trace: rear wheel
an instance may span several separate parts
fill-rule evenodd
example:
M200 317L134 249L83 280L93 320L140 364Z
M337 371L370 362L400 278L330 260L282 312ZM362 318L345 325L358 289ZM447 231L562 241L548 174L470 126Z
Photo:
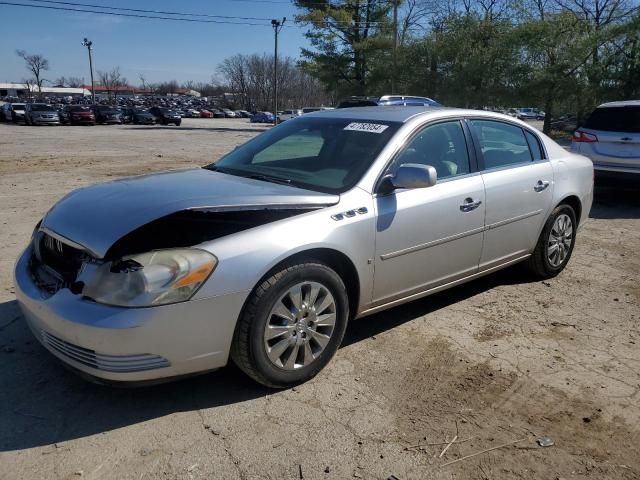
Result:
M343 338L349 315L347 292L343 282L336 272L325 265L309 260L308 262L286 265L258 285L248 299L235 331L231 352L232 358L239 368L259 383L274 388L286 388L309 380L322 370L335 354Z
M575 243L577 222L575 213L572 207L566 204L562 204L555 208L545 224L535 249L528 261L528 266L533 273L542 278L552 278L559 274L566 266L571 256Z

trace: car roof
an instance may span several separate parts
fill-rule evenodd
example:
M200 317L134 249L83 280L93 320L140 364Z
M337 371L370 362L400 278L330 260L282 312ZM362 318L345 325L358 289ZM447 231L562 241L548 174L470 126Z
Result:
M621 107L630 106L640 106L640 100L628 100L626 101L616 101L604 103L598 106L597 108Z
M449 107L427 106L377 106L373 107L359 107L320 111L306 114L303 117L326 118L340 118L360 120L395 122L405 123L417 117L431 118L432 119L456 117L483 117L511 123L517 123L530 128L526 123L504 114L488 111L457 108Z

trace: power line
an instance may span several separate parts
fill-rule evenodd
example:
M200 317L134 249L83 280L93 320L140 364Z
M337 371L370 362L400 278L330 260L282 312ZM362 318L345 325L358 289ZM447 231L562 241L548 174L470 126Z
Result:
M228 24L233 25L264 26L269 26L270 24L266 23L267 18L249 17L221 16L201 14L170 12L114 7L93 6L89 4L85 4L48 0L28 0L31 1L53 3L58 5L39 5L0 1L0 5L4 5L63 11L98 14L114 16L149 19L198 23ZM318 23L324 23L327 25L337 25L341 24L352 25L361 28L366 28L361 25L371 28L382 27L383 22L367 21L354 22L334 20L334 21L326 20ZM248 22L244 21L215 20L211 20L199 18L190 18L168 17L163 15L199 16L230 19L247 20L265 20L265 23ZM58 6L60 4L83 7L118 10L141 12L145 12L150 14L134 13L127 13L95 10L91 10L87 8L73 8ZM291 25L290 28L295 27L304 28L304 25ZM315 21L306 21L305 24L309 23L314 25Z
M64 7L58 6L42 5L24 4L12 2L0 1L0 5L4 5L34 8L67 11L98 14L115 16L141 18L161 20L178 21L197 23L205 23L222 24L239 25L262 26L271 26L265 22L266 23L235 22L224 20L214 20L198 19L157 16L130 13L110 12L100 11L85 9Z
M65 5L83 7L88 7L95 8L118 11L126 11L144 13L148 13L164 15L172 15L196 17L217 18L230 19L247 20L270 21L272 18L260 17L247 17L237 16L215 15L200 13L179 12L171 11L163 11L127 8L123 7L114 7L91 4L78 3L62 1L46 0L28 0L34 2Z

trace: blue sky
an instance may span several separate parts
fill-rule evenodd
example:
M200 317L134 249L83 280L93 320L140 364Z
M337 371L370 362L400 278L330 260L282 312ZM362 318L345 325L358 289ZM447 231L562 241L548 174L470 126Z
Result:
M29 76L23 61L14 53L17 48L32 53L41 53L49 60L50 69L44 76L52 81L61 76L84 77L88 84L90 80L86 48L80 45L85 35L94 42L94 70L108 70L118 65L131 84L139 84L138 74L143 73L149 82L175 79L180 82L188 80L207 81L215 74L217 65L225 58L237 53L273 53L273 31L269 20L260 21L267 26L257 26L183 22L146 19L0 5L0 82L17 82ZM269 19L287 17L288 25L294 25L295 7L284 0L172 0L66 0L70 2L139 9L174 11L215 15L253 17ZM281 30L278 54L298 58L301 46L305 46L304 29L295 26ZM13 2L34 4L33 0L8 0ZM49 2L39 4L55 6Z

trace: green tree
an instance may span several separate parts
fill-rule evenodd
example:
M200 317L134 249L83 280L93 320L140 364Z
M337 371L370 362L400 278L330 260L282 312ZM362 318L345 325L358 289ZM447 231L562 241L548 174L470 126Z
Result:
M302 49L302 65L306 70L324 83L329 90L339 95L357 94L362 95L369 93L369 82L373 67L386 56L390 58L391 44L389 14L392 4L386 0L296 0L295 4L303 12L296 16L296 21L310 26L310 30L305 34L311 43L312 49Z

